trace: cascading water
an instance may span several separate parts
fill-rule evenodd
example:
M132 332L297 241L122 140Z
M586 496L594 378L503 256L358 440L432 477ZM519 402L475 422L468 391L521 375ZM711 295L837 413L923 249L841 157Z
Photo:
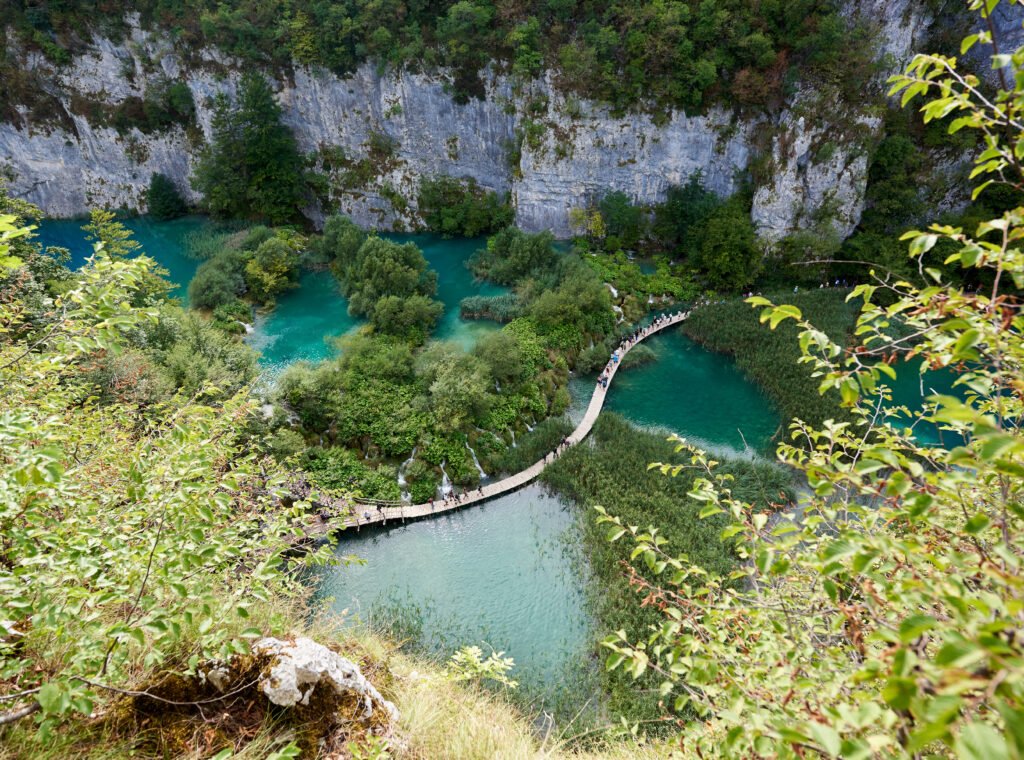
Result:
M254 327L253 325L240 320L236 320L238 324L242 325L244 329L246 334L252 334L254 331Z
M475 466L477 469L481 480L486 480L488 476L481 466L474 450L466 440L465 445L470 453Z
M397 481L400 491L402 501L407 502L411 502L411 494L406 487L407 483L405 476L405 472L408 466L414 461L417 451L417 447L414 447L410 457L402 463L398 469Z
M515 433L514 429L509 428L509 430L511 434L511 444L512 448L517 448L517 446L515 438Z
M452 485L445 468L446 461L442 461L440 468L442 472L442 479L441 483L438 487L439 498L442 500L446 499L452 492Z

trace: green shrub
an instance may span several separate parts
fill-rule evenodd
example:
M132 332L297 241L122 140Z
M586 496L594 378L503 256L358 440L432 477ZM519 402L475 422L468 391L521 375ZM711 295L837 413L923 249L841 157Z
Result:
M471 258L469 263L470 267L477 276L507 285L529 275L536 275L550 270L556 264L558 255L553 246L554 239L550 232L530 234L513 227L507 227L488 239L486 248L477 251Z
M326 448L314 447L306 450L300 460L300 465L309 475L312 482L322 488L368 498L397 501L400 497L400 489L397 483L397 476L392 468L383 467L373 468L358 459L357 455L349 449L336 447Z
M159 173L153 173L146 196L148 213L157 220L167 220L176 218L185 214L187 210L187 205L175 185L166 175Z
M240 253L227 251L220 255L201 264L198 268L188 287L188 295L191 306L198 309L214 309L220 305L232 303L245 291L245 281L244 274L245 262Z
M692 263L704 276L713 289L736 290L754 282L761 268L763 254L750 219L749 211L741 198L735 197L713 211L704 225L702 246L691 256Z
M404 298L393 295L383 296L376 302L370 315L370 322L376 332L404 338L415 344L424 343L443 313L444 307L443 303L422 295L414 295Z
M472 178L458 179L447 176L421 179L418 200L419 211L430 231L449 237L455 236L474 237L495 232L512 224L514 220L514 214L507 197L501 197L497 193L485 191Z
M298 285L299 253L283 240L275 236L270 236L263 240L245 264L244 277L250 293L255 300L265 303L272 301L279 293Z

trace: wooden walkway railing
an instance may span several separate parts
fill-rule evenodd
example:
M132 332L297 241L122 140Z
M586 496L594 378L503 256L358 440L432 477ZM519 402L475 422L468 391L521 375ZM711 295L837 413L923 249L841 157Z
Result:
M546 466L551 463L560 455L560 450L549 454L525 470L492 483L487 483L462 495L461 499L452 498L414 505L396 505L392 502L358 498L351 506L351 514L343 515L316 516L317 524L309 526L310 537L345 528L357 528L370 525L383 525L390 521L402 521L427 517L473 505L519 489L539 476ZM625 356L631 348L650 336L681 322L690 315L688 311L671 315L658 324L641 329L636 340L619 346L619 362L611 365L605 386L597 384L582 420L566 440L566 447L579 443L590 433L602 409L612 381ZM336 505L317 505L321 507L330 507L326 512L336 512Z

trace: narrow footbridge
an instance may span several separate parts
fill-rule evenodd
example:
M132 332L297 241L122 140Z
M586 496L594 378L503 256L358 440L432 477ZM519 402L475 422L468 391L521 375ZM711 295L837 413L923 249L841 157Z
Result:
M357 528L370 525L385 525L390 521L402 521L427 517L473 505L514 491L531 482L568 447L581 442L591 431L603 407L608 389L625 355L636 345L652 335L680 323L690 315L688 311L669 315L657 323L641 329L636 339L622 344L618 349L619 361L610 365L606 384L597 383L585 414L576 429L567 437L565 446L549 454L525 470L497 481L484 484L459 496L424 504L410 505L372 500L358 500L349 504L316 503L322 510L315 517L315 523L308 526L309 538L344 528Z

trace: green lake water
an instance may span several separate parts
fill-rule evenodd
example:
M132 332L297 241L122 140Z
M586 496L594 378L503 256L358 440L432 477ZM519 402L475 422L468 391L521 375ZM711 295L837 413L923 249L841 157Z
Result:
M394 618L396 604L407 614L412 610L423 630L413 632L422 647L447 657L462 645L476 644L504 651L518 663L513 676L531 683L550 683L570 661L579 661L589 641L590 626L577 573L580 563L566 555L576 534L574 515L560 499L545 494L543 487L535 483L516 492L472 508L395 528L373 529L342 536L338 552L360 556L367 564L325 572L318 594L334 598L333 607L369 624Z

